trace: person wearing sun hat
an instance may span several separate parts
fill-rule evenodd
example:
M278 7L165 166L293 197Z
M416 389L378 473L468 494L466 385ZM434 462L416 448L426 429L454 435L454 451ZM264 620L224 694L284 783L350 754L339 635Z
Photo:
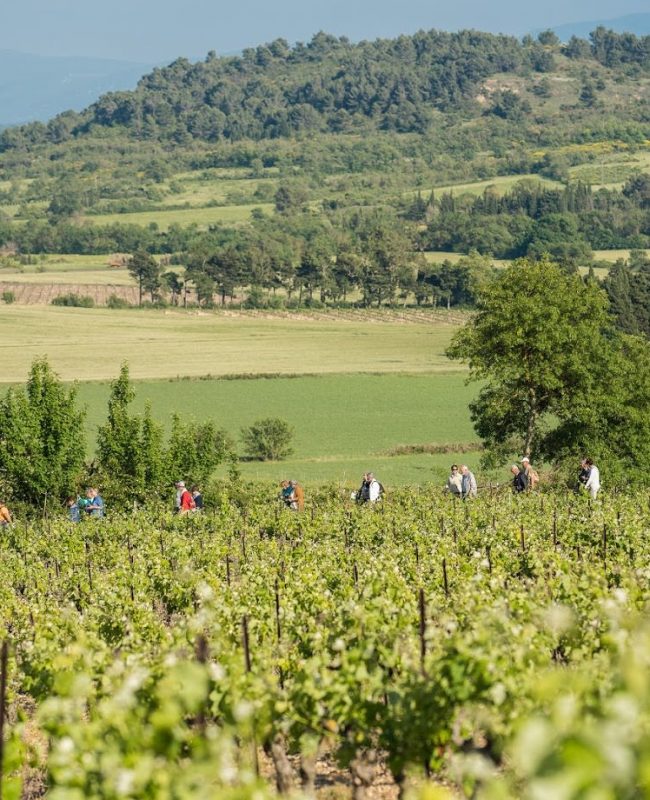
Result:
M528 456L525 456L521 459L522 469L526 477L528 491L535 489L539 481L539 476L536 470L532 466Z

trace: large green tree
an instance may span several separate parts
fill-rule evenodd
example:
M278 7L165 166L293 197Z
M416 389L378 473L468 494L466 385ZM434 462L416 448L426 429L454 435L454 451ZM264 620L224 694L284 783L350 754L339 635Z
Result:
M83 428L85 413L76 408L76 387L66 388L53 371L46 359L38 359L33 362L25 389L10 389L0 401L0 474L7 490L20 499L40 507L47 501L59 502L78 485L82 472L85 452Z
M479 311L455 337L448 351L449 357L466 361L470 368L470 379L480 381L482 385L470 409L476 429L488 448L488 454L496 459L513 452L527 454L544 448L549 429L560 412L565 413L585 395L592 392L596 374L593 366L600 362L605 332L611 327L605 294L597 287L547 261L535 262L520 260L502 272L498 278L484 289L479 300Z

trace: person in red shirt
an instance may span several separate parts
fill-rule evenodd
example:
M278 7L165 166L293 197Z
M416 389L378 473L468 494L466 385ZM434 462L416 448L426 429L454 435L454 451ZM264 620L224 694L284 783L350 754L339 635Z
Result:
M195 502L190 492L186 489L184 481L177 481L175 485L177 490L176 501L176 511L180 514L187 514L195 508Z

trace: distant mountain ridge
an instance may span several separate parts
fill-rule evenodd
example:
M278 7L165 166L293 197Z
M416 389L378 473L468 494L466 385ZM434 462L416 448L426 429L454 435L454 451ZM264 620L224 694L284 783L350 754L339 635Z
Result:
M141 77L152 68L153 64L84 57L46 57L8 50L0 50L0 127L40 120L45 121L66 110L82 110L106 92L133 89Z
M601 26L619 33L632 33L638 36L650 35L650 13L637 13L623 16L612 19L584 21L550 27L562 41L567 41L573 36L580 38L588 39L591 32Z

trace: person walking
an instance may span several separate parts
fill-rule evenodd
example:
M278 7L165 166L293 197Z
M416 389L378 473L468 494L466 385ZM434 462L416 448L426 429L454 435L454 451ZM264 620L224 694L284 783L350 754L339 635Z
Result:
M447 480L445 488L454 498L458 498L462 497L462 476L456 464L452 464L450 474Z
M69 496L66 500L66 504L68 515L68 520L74 523L79 523L81 520L81 512L79 504L79 498L75 496Z
M103 518L105 515L105 505L103 499L100 494L97 487L89 487L86 491L86 496L89 501L85 506L84 510L90 517L97 518Z
M585 488L590 494L591 499L595 500L601 487L599 469L590 458L584 459L584 467L589 470L589 474L585 483Z
M513 490L515 494L525 492L528 486L528 480L525 472L519 469L519 465L513 464L511 468L511 472L513 475Z
M477 498L477 484L475 476L469 469L467 465L461 465L461 496L463 500L470 498Z
M537 472L531 464L528 456L524 456L521 461L522 465L522 470L526 476L527 486L528 490L533 490L536 488L539 481L539 476Z
M195 508L195 502L190 491L187 490L184 481L177 481L175 485L177 491L176 498L176 512L181 515L186 515Z
M0 528L5 528L12 524L12 516L5 502L0 499Z
M376 503L379 499L382 493L382 486L375 478L373 472L368 472L363 475L361 487L356 494L357 501L362 504L367 503Z
M304 510L304 491L302 486L295 480L291 480L290 485L293 491L293 502L296 510L300 512Z
M193 485L190 490L195 506L195 510L202 511L204 507L203 502L202 494L197 485Z
M280 484L281 491L279 497L279 498L287 508L292 509L294 508L294 490L289 480L283 480Z

